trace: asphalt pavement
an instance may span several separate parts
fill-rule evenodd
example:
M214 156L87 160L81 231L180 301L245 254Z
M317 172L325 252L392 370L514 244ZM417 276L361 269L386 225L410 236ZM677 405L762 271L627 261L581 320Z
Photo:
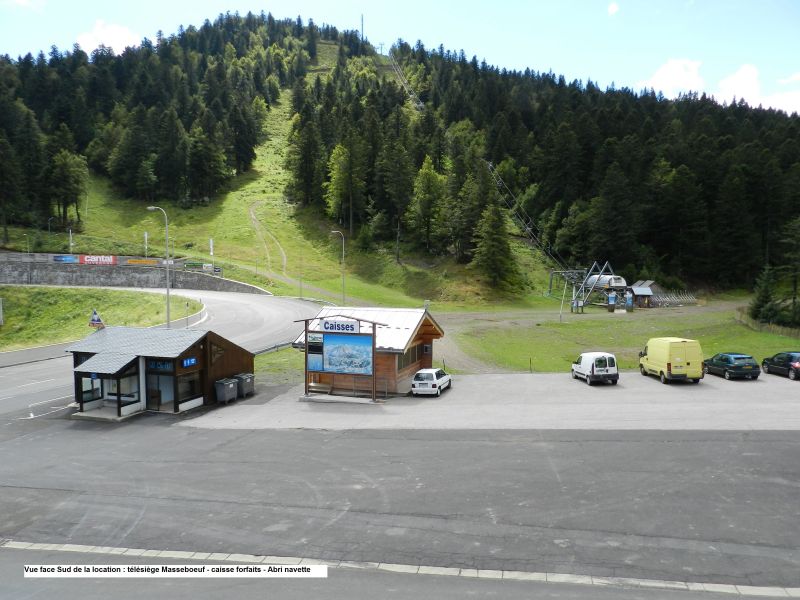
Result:
M234 404L224 411L212 411L183 423L192 427L230 429L289 429L306 428L332 430L368 429L535 429L636 430L800 430L800 383L773 375L765 375L756 380L727 381L715 376L706 376L699 385L679 382L664 386L655 377L644 377L637 372L622 372L619 384L590 386L565 374L491 374L454 376L452 389L445 390L440 397L394 397L381 404L359 403L347 404L347 397L339 397L343 404L321 402L335 399L327 395L311 395L317 402L297 402L304 392L302 386L291 388L273 397L267 395L239 405Z
M390 398L384 405L299 402L300 388L259 386L259 394L247 400L179 415L147 414L120 424L71 421L59 390L71 391L69 361L61 359L0 369L0 589L0 597L221 597L264 598L352 597L643 598L709 598L739 595L800 596L800 453L800 384L773 376L731 382L710 376L698 385L665 385L635 373L624 373L618 386L587 386L562 374L460 376L440 398ZM327 580L23 580L22 565L31 563L114 562L115 547L188 556L211 553L293 557L300 560L375 564L368 568L333 567ZM218 322L200 325L247 344L264 343L266 332L249 325L247 304L231 307ZM497 580L498 572L546 575L546 581ZM62 544L107 548L105 554L64 552ZM274 304L264 304L257 319L268 330ZM47 549L29 550L7 547L8 542L45 544ZM279 339L295 335L284 314ZM379 564L398 565L411 573L385 572ZM222 297L215 315L229 304ZM674 581L675 591L657 586ZM304 302L289 311L310 309ZM656 583L640 588L631 581Z
M191 325L192 329L211 330L254 352L293 341L302 330L302 325L293 321L315 315L320 306L307 300L241 293L180 290L175 294L196 299L205 305L204 320ZM74 396L71 355L65 353L66 344L0 353L0 421L33 418L63 410L70 404ZM87 325L86 336L93 332ZM158 291L139 290L154 293Z
M441 600L461 600L469 597L514 600L642 600L724 600L732 597L745 598L765 597L742 595L735 592L682 591L615 585L579 585L562 582L554 583L505 580L493 578L461 577L396 573L372 568L346 567L329 569L327 578L317 579L149 579L145 578L81 579L26 579L23 575L24 565L111 565L218 564L218 561L182 560L178 561L153 558L112 556L89 553L0 549L0 592L3 598L59 598L63 600L139 600L143 598L169 598L173 600L196 600L200 598L236 598L242 600L261 600L265 598L287 600L306 600L313 598L368 600L382 598L418 600L422 598L435 598Z

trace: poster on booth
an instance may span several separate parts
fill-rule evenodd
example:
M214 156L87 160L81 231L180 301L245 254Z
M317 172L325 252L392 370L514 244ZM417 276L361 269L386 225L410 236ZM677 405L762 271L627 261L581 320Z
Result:
M325 333L323 337L323 350L322 355L323 371L329 373L368 375L372 375L373 370L372 351L372 335L334 334Z

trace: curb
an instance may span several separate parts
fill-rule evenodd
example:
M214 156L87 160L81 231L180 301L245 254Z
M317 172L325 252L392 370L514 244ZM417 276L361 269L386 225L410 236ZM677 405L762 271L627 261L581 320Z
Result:
M758 586L612 577L558 573L472 569L386 563L321 560L305 557L217 553L168 550L152 550L88 545L35 543L6 540L0 543L0 549L36 550L56 552L70 552L135 557L147 557L171 559L203 560L229 562L292 565L326 565L332 568L355 569L366 569L414 575L434 575L450 577L465 577L483 579L526 581L545 583L644 589L659 589L721 593L739 596L753 596L787 598L800 598L800 587L789 588L774 586Z

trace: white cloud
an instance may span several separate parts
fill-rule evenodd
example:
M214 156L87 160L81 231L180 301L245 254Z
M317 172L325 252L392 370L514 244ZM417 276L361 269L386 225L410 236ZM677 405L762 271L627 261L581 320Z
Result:
M754 65L744 64L736 72L720 81L719 90L715 96L719 102L730 102L734 99L744 99L748 105L755 107L759 106L783 110L790 114L794 112L800 113L800 90L774 93L765 95L762 90L758 70ZM778 81L783 84L800 81L800 72L784 79Z
M115 53L120 54L126 47L139 45L141 41L141 37L125 27L120 25L106 23L102 20L97 20L92 31L83 33L77 36L77 40L81 47L85 52L90 53L102 44L113 49Z
M611 16L615 15L619 10L620 9L619 5L615 2L613 2L609 4L608 9L608 14Z
M636 89L653 88L657 93L662 92L666 97L675 98L679 93L693 91L703 91L705 84L699 73L701 62L687 59L669 59L665 64L658 68L656 72L647 80L636 83Z
M765 107L769 107L786 111L789 114L796 113L800 114L800 90L785 92L768 95L761 98L760 104Z
M783 85L789 84L797 82L800 82L800 72L793 74L786 78L778 80L779 83Z
M757 106L761 95L758 69L754 66L749 64L744 64L733 74L723 79L719 82L717 98L721 101L729 102L735 99L744 99L751 105Z

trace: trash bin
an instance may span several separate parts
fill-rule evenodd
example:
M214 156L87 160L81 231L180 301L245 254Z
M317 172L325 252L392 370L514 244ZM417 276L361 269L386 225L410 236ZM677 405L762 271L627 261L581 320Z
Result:
M222 379L215 382L215 386L217 402L224 402L227 404L228 402L237 398L238 382L236 379Z
M254 374L248 373L241 373L234 376L238 383L238 396L242 398L254 394Z

